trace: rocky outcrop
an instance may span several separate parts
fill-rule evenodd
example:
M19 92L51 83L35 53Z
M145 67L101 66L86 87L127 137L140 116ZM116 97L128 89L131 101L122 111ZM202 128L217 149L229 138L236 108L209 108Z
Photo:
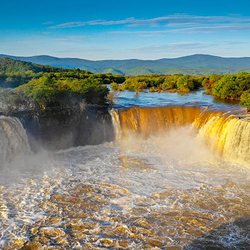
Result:
M90 145L94 145L113 140L114 135L111 117L108 111L107 107L93 106L88 105L83 109L78 108L66 109L53 109L35 112L29 111L20 111L12 115L19 118L27 132L32 151L36 151L41 146L47 149L62 149L79 146Z

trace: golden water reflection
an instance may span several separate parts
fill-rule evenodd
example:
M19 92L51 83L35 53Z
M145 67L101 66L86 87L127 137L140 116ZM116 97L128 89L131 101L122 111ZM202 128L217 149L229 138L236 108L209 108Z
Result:
M242 183L226 180L220 185L203 185L197 188L183 189L170 188L146 195L133 192L130 188L126 188L126 180L117 179L121 183L96 182L90 178L83 182L79 176L64 171L48 176L44 176L39 183L30 180L25 190L2 188L0 192L1 201L1 220L2 232L9 229L11 217L19 222L12 229L12 233L7 244L2 249L187 249L195 249L193 244L198 238L201 243L203 237L220 226L250 215L250 196L249 191L250 185L242 178ZM122 173L130 172L135 173L146 171L155 171L154 167L142 160L120 155L119 157L120 165L116 167ZM223 230L216 232L216 245L223 247L236 246L240 244L244 246L249 246L250 238L242 237L243 233L249 237L249 231L243 232L242 230L237 234L237 225L231 225L232 240L228 243L223 237ZM32 209L38 218L29 218ZM38 200L38 204L33 206Z

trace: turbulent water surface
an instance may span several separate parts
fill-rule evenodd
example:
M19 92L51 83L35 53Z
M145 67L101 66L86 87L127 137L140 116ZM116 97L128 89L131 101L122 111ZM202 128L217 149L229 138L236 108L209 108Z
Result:
M79 147L55 152L41 152L35 155L28 150L20 154L19 150L14 152L15 157L12 161L8 160L1 166L0 213L0 248L5 249L250 249L250 173L248 163L249 141L250 137L247 117L228 115L223 114L228 110L236 110L239 106L227 106L221 103L220 112L211 112L196 103L195 107L168 107L168 108L117 110L112 113L117 136L114 142L99 145ZM26 138L22 127L11 124L8 129L3 129L7 121L13 118L3 118L1 122L0 134L8 138L8 131L17 131ZM17 140L15 144L28 149L27 140ZM7 144L0 144L3 152ZM146 103L145 99L137 102ZM180 98L191 98L186 95ZM120 105L126 106L121 100ZM222 106L226 111L221 111Z

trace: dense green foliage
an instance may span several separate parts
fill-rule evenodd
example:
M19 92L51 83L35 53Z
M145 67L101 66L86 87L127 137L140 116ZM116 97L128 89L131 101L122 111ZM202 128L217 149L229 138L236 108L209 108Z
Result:
M228 99L240 101L240 103L249 109L250 109L250 73L244 72L238 74L228 75L223 76L219 75L205 76L202 85L207 89L207 94L211 94L216 96L222 99Z
M226 99L240 100L241 95L247 90L250 89L250 74L245 72L235 75L228 75L221 78L217 83L212 86L212 93L217 96L221 98Z
M111 84L111 88L114 90L124 91L125 90L134 91L138 92L147 89L151 92L159 92L166 91L173 92L177 91L181 93L187 93L193 90L196 90L202 87L206 89L206 93L216 96L222 99L229 99L234 100L241 101L241 104L249 108L250 108L250 73L242 72L242 73L227 75L215 75L201 76L179 75L160 75L154 74L143 76L127 77L125 82L121 85L114 83Z
M250 73L243 72L238 74L233 75L217 76L216 75L212 76L207 76L203 81L203 85L207 90L207 94L212 94L218 97L223 99L240 100L243 93L244 93L250 89Z
M76 69L70 69L70 70L45 66L3 58L4 59L0 59L0 87L11 87L7 89L0 89L0 109L7 113L22 109L44 109L58 107L60 108L71 107L75 105L80 105L84 103L91 104L106 105L107 103L106 98L109 92L106 84L123 83L125 80L124 76L108 74L93 74L87 71Z
M37 79L35 78L28 83L20 86L12 90L10 89L0 89L0 104L1 109L8 113L19 109L43 109L59 107L59 108L72 107L76 105L80 105L82 103L104 105L106 104L106 96L110 93L108 89L101 79L88 74L80 76L78 74L74 75L70 72L70 77L67 72L64 73L46 73L41 77Z
M9 75L14 74L22 74L31 73L31 70L33 73L37 73L44 72L42 73L49 72L53 72L66 71L65 69L57 68L54 67L41 65L37 64L33 64L33 63L16 60L11 59L7 58L0 58L0 71L1 73Z
M0 87L5 87L14 88L28 82L32 79L41 77L43 73L54 72L60 72L67 71L67 70L59 68L57 68L49 66L45 66L17 60L13 60L8 58L0 58Z
M150 92L154 92L169 91L173 92L178 91L183 93L191 92L189 91L197 89L202 86L202 82L203 78L201 77L185 75L186 76L180 75L164 75L150 74L152 75L143 76L131 77L127 77L126 81L121 85L119 85L115 83L111 84L111 88L114 90L118 90L122 91L126 89L131 91L135 91L137 92L142 91L145 89L149 89Z
M241 104L250 108L250 73L244 72L236 74L226 75L193 76L189 75L168 75L154 74L125 77L121 75L103 74L101 73L95 74L79 69L65 69L46 66L4 58L0 59L0 87L5 87L16 88L13 90L7 89L5 90L0 88L0 108L10 112L17 109L41 108L45 109L49 107L61 107L70 106L82 103L98 104L102 105L106 103L106 97L110 90L104 85L110 84L112 89L122 91L126 90L139 92L147 89L151 92L160 92L165 91L185 93L204 87L207 94L211 94L223 99L229 99L241 101Z
M14 88L26 83L27 83L32 79L37 79L41 77L45 73L59 73L63 74L63 77L72 77L80 79L90 77L88 76L93 75L93 77L101 80L103 84L109 84L113 82L121 83L125 81L125 77L121 75L104 74L98 73L100 74L93 74L87 71L76 69L66 69L47 66L20 61L7 58L0 58L0 87L9 88Z
M37 102L41 107L53 107L58 106L73 105L80 102L84 100L86 103L97 104L105 104L105 98L109 92L108 88L104 85L100 78L97 78L92 75L87 75L88 77L70 74L69 77L67 72L65 73L48 73L38 79L33 79L27 84L18 87L15 90L16 93L23 93L24 97L30 98Z
M248 90L244 92L241 96L240 103L249 109L247 110L250 110L250 90Z

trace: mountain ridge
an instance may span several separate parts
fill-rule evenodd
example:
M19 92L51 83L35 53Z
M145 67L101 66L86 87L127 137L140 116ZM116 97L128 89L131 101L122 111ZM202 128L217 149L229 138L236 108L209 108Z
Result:
M125 75L135 75L146 74L149 72L163 74L193 74L204 75L209 73L218 74L224 74L237 73L241 71L250 71L250 57L223 57L205 54L197 54L174 58L164 58L153 60L132 59L116 60L90 60L78 58L72 58L68 57L64 58L55 57L47 55L41 55L25 57L23 56L15 56L0 54L0 58L6 57L11 59L18 60L56 67L69 68L67 69L78 68L88 70L94 73L103 73L107 72L112 73L119 72Z

